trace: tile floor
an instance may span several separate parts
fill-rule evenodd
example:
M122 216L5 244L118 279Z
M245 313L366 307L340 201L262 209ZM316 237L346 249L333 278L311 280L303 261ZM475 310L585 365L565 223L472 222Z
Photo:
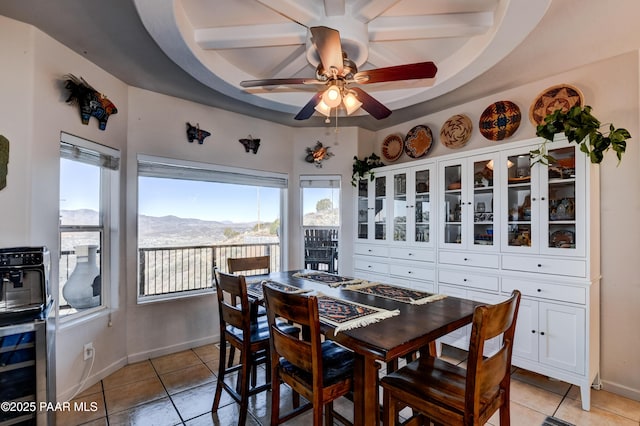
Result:
M239 406L224 392L220 408L213 416L210 411L215 389L219 351L213 344L200 347L126 366L82 392L74 401L97 405L97 411L77 412L62 412L57 418L58 426L91 425L185 425L189 426L212 425L230 426L237 423ZM591 391L592 399L590 413L581 409L579 389L574 386L523 370L515 368L512 375L511 394L511 416L513 425L524 426L540 426L547 416L553 416L578 426L603 425L640 426L640 403L605 391ZM270 394L264 392L251 398L247 426L269 425L270 407ZM446 346L443 350L443 357L454 363L464 363L466 353ZM344 398L334 404L338 410L351 418L352 404ZM286 425L307 425L311 423L311 412L306 412ZM283 385L282 392L283 404L290 403L289 395ZM489 425L499 425L497 414L490 420Z

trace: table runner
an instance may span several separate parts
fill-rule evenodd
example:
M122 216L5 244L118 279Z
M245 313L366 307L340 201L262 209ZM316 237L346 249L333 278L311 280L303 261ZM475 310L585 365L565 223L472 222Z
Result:
M335 326L334 335L342 331L365 326L400 314L399 310L395 310L391 311L371 306L356 303L335 298L322 294L317 294L320 321Z
M446 295L430 293L387 284L372 282L363 282L365 283L345 286L345 289L386 298L404 303L417 304L425 304L433 301L440 300L446 297Z
M320 271L316 271L312 272L297 272L293 274L293 277L301 278L322 283L330 286L331 287L338 287L342 285L356 284L364 282L362 281L364 280L332 274Z
M264 296L263 293L263 285L268 284L273 287L281 291L289 293L303 293L308 292L311 290L304 289L270 280L260 279L253 280L251 281L247 279L247 293L252 296L259 300L262 300Z

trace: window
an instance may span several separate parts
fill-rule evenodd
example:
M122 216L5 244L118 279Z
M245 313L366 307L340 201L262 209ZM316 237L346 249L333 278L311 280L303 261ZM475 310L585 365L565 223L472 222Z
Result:
M144 302L213 292L213 269L227 270L227 258L269 255L271 259L271 271L281 270L282 255L280 241L286 201L287 175L145 156L138 156L138 301Z
M118 188L119 151L114 149L91 142L63 132L61 136L60 151L60 190L59 225L60 241L58 316L62 318L86 312L92 312L108 304L113 277L117 277L117 228L118 212L117 206Z
M304 250L305 268L316 270L323 270L333 273L338 273L338 241L340 222L340 176L301 176L300 181L302 204L302 233L304 237Z

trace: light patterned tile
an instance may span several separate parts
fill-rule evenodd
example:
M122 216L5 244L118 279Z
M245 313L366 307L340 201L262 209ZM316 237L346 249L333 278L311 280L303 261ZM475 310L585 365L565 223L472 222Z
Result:
M176 353L152 359L151 361L158 374L164 374L173 371L179 370L184 368L202 363L199 357L191 350L187 350Z
M510 406L510 420L512 425L523 426L540 426L547 417L545 414L533 409L511 401ZM499 410L488 420L488 425L496 426L500 425L499 416Z
M213 381L215 377L211 371L203 364L198 364L183 369L160 375L160 378L170 395L181 391Z
M630 419L640 423L640 402L623 397L604 390L599 390L601 391L590 389L591 403L591 407L596 407L601 409ZM569 398L581 401L580 387L572 386L567 396Z
M95 421L101 422L106 416L106 412L104 400L102 392L76 397L70 402L72 409L67 411L60 411L56 412L56 425L61 426L73 426Z
M583 411L579 400L570 398L565 398L557 411L554 415L555 417L579 426L638 426L639 422L612 413L592 405L590 411Z
M206 345L194 348L193 350L196 354L202 361L206 363L211 362L217 362L219 358L220 353L218 348L213 344Z
M156 373L150 361L144 361L128 365L113 373L104 379L103 380L104 389L109 389L127 384L132 382L155 377Z
M562 400L563 396L517 380L511 379L511 401L516 402L519 404L538 411L546 415L552 415L560 404Z
M76 396L77 398L95 394L98 393L102 393L103 389L101 380L81 392Z
M161 399L144 404L136 406L130 409L109 415L109 426L144 426L148 425L161 426L170 426L182 424L182 421L176 410L167 396Z
M211 412L215 391L216 382L210 382L203 385L199 386L171 395L171 399L176 407L180 415L184 421L192 419ZM224 391L222 395L219 409L233 402L233 399Z
M168 396L159 378L155 377L146 379L131 383L118 387L105 390L106 409L108 415L128 409L138 405L156 400Z

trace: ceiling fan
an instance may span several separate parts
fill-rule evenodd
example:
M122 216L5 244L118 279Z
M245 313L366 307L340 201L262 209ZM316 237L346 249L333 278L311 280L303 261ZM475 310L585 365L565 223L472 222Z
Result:
M322 26L310 27L311 41L318 53L320 62L316 69L316 78L289 78L246 80L239 83L243 87L294 85L322 85L327 88L316 93L310 101L305 105L295 117L296 121L310 118L316 110L328 117L332 108L338 108L341 104L349 115L361 107L376 119L383 119L389 116L392 111L359 87L350 87L351 84L367 84L414 79L433 78L436 74L437 68L433 62L422 62L374 69L358 72L356 64L348 58L341 45L340 35L337 30Z

